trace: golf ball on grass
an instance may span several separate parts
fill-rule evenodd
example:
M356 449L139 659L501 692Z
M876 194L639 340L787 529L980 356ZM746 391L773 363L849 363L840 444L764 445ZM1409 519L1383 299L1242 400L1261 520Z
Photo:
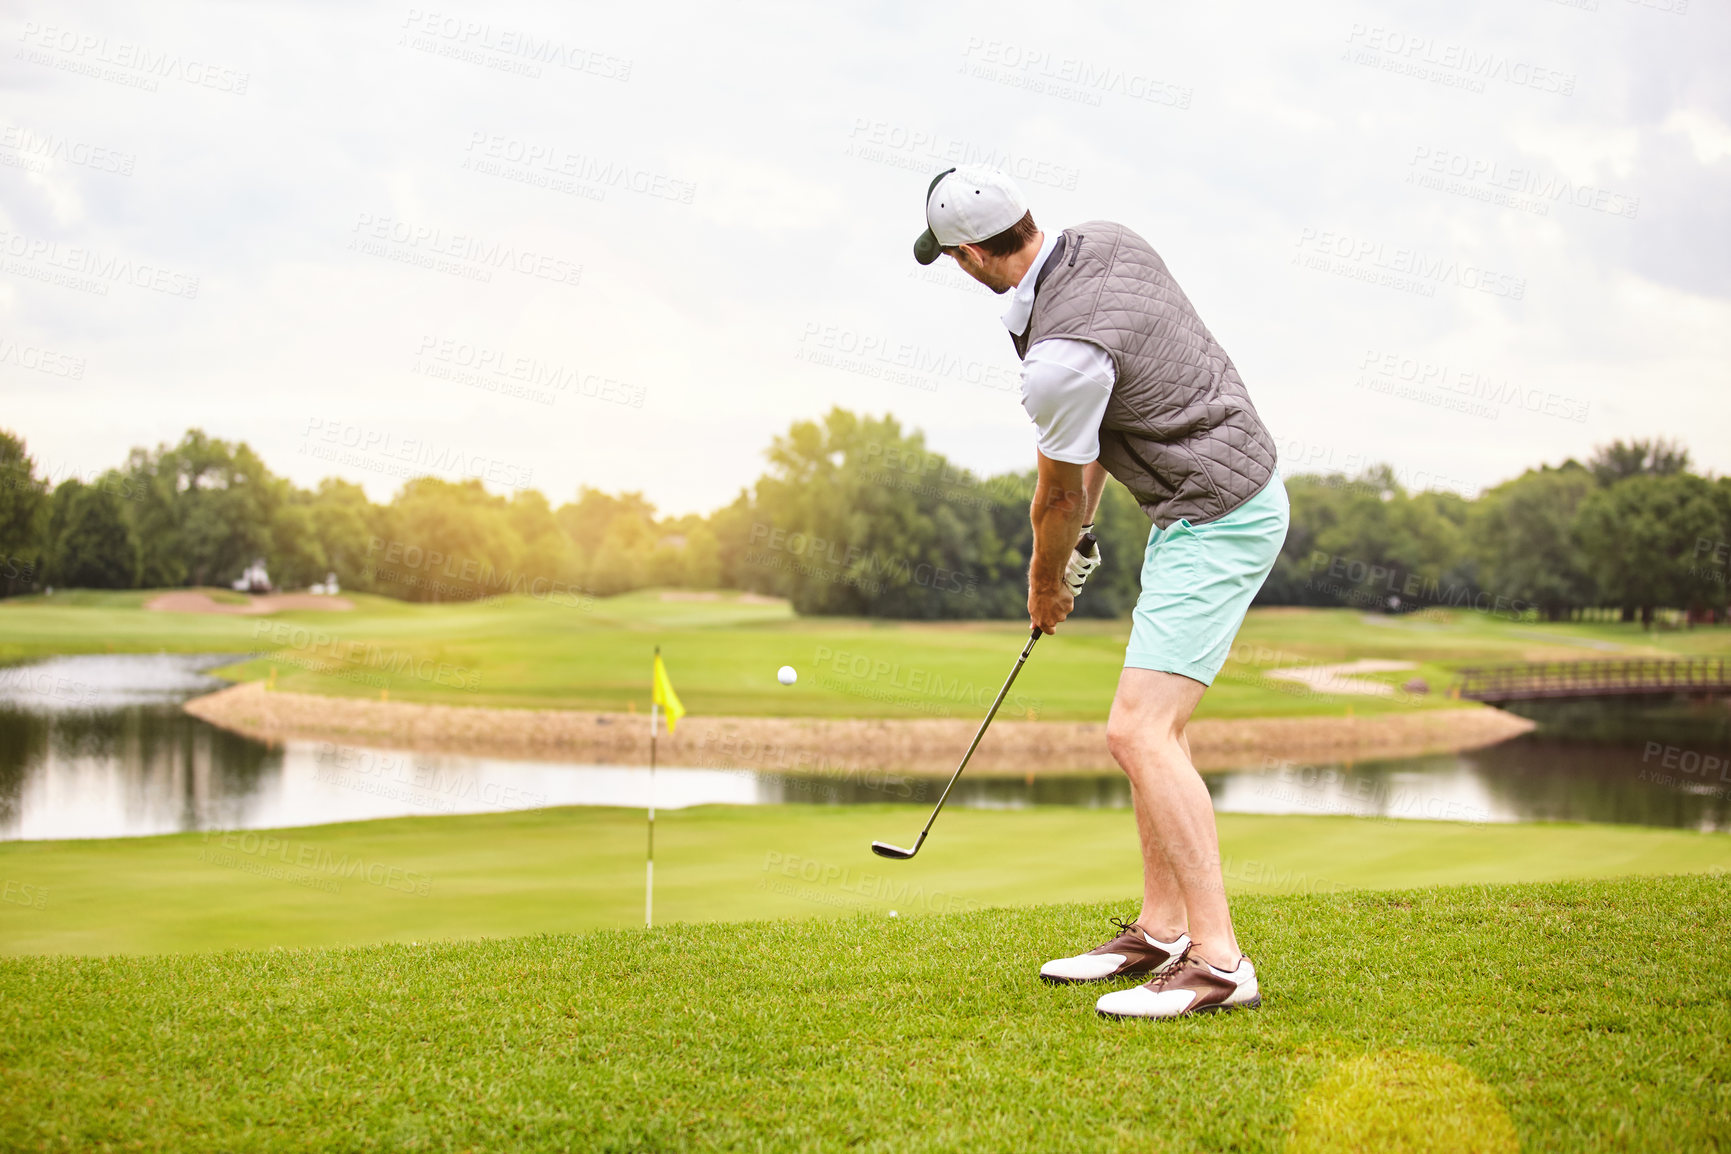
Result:
M778 670L777 678L780 683L785 686L792 686L797 680L797 673L793 667L784 665Z

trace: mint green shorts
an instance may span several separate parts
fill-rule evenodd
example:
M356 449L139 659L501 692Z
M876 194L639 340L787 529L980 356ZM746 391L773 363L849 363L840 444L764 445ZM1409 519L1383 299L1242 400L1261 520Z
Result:
M1223 665L1249 605L1273 567L1286 535L1289 517L1288 495L1277 470L1264 488L1251 499L1220 518L1195 526L1183 518L1164 529L1152 528L1141 572L1141 591L1133 613L1133 624L1125 659L1126 667L1172 672L1209 686Z

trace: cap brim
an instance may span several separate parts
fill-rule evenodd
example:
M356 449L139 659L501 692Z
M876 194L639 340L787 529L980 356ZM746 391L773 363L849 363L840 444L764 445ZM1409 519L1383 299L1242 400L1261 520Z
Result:
M928 265L932 263L942 255L943 247L938 241L933 232L928 228L916 240L913 251L916 261L921 265Z

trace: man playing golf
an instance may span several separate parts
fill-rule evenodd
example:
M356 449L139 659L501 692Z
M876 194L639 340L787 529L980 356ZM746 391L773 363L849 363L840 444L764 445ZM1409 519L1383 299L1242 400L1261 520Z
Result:
M1107 746L1129 779L1144 860L1141 912L1110 941L1079 955L1047 962L1040 976L1056 983L1147 977L1146 984L1105 994L1096 1004L1104 1016L1164 1018L1261 1003L1253 965L1239 950L1226 901L1211 799L1189 756L1185 725L1222 665L1251 600L1273 566L1288 527L1288 504L1271 441L1235 368L1148 242L1121 224L1094 220L1049 236L1038 229L1014 183L997 171L962 167L938 175L927 189L926 230L915 243L915 258L924 266L947 254L974 279L1011 300L1003 319L1022 364L1022 402L1038 432L1028 609L1032 625L1050 634L1065 620L1099 553L1083 558L1074 547L1092 521L1108 474L1125 485L1152 521L1130 639L1108 724Z

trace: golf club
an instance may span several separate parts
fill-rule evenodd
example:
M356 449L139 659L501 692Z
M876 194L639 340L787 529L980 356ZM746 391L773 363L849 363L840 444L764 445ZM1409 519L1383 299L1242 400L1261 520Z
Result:
M1042 633L1038 626L1032 626L1030 635L1017 660L964 755L939 798L929 818L911 848L904 848L880 841L872 841L871 850L879 856L899 860L911 859L919 851L951 790L968 763ZM1078 542L1077 549L1085 547L1091 550L1096 539L1094 534L1088 532Z

